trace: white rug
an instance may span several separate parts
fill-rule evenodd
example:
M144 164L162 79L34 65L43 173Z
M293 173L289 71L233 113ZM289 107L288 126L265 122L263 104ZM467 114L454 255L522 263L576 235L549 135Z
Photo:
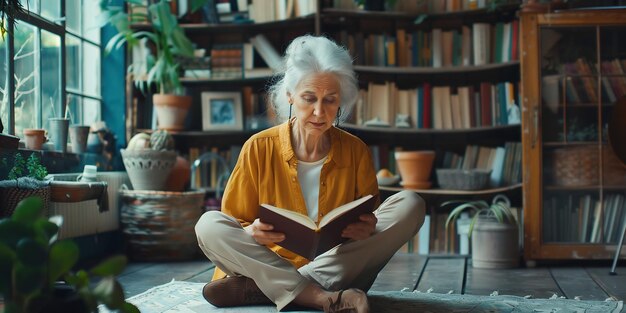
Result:
M571 300L554 297L550 299L528 299L523 297L498 295L494 296L478 296L450 294L424 293L400 291L396 292L370 292L368 295L372 313L394 312L453 313L472 313L485 312L496 313L503 312L520 313L524 312L593 313L619 313L623 306L622 301L597 301ZM200 294L204 283L173 281L166 284L154 287L141 294L132 297L127 300L136 305L142 313L216 313L220 312L263 313L276 312L276 308L272 306L255 306L220 309L208 304ZM101 306L100 313L113 313Z

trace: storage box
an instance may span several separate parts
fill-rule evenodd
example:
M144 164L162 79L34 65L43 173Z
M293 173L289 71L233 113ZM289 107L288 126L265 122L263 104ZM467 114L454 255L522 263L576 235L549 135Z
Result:
M491 170L477 169L464 170L460 169L437 169L436 172L438 181L441 188L455 190L477 190L484 189L489 181Z

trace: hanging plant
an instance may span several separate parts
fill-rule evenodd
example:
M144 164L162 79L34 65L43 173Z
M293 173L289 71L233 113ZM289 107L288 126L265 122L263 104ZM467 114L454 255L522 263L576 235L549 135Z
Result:
M28 12L23 6L20 0L0 0L0 32L3 39L6 33L12 36L11 30L7 28L10 23L15 23L15 19L16 15L23 14L28 14Z

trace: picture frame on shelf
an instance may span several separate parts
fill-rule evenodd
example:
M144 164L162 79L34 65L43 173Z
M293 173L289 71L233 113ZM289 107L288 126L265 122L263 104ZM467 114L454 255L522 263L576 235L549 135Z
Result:
M213 130L243 130L242 97L240 92L202 92L201 96L202 110L202 128L204 131Z

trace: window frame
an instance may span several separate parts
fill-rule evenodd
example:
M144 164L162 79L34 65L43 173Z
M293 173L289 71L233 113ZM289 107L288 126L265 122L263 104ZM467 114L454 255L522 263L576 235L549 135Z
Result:
M15 64L13 58L15 54L15 39L13 35L17 22L17 28L22 23L26 23L35 28L35 42L40 52L41 34L44 30L59 37L59 65L60 69L59 74L60 101L61 105L56 117L61 117L66 115L68 95L80 98L81 112L85 99L97 100L100 104L99 111L102 116L103 103L102 68L103 59L102 48L102 29L99 30L100 44L86 37L83 22L83 10L84 2L93 0L80 0L80 29L76 32L67 28L66 4L66 0L59 0L60 10L60 17L54 20L50 20L41 16L40 14L28 11L26 14L18 12L15 17L16 22L7 20L7 28L9 32L5 35L6 49L5 60L6 64L7 84L8 120L2 120L4 132L21 138L23 134L16 134L15 105ZM82 74L84 63L83 47L86 42L100 49L100 66L99 90L97 95L87 94L84 89L84 78ZM66 38L68 34L80 40L80 59L78 63L80 73L78 89L67 90L67 55ZM43 113L43 102L41 94L36 105L38 114L36 127L44 128ZM41 90L42 74L40 66L36 76L36 87ZM39 52L36 62L41 63L41 56Z

